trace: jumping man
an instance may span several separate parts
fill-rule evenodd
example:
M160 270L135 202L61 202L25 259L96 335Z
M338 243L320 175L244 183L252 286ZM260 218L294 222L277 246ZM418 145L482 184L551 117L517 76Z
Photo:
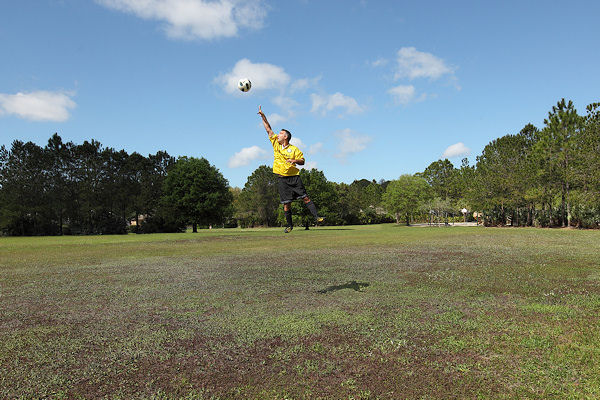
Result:
M317 223L323 221L323 217L319 217L317 211L316 207L307 195L305 188L299 175L299 170L296 165L305 165L303 153L296 147L289 143L292 136L288 130L283 129L277 134L274 133L260 105L258 113L261 116L263 123L273 147L274 155L273 171L278 177L278 185L280 200L284 207L284 213L287 225L284 232L289 233L293 228L291 206L292 201L298 199L302 199Z

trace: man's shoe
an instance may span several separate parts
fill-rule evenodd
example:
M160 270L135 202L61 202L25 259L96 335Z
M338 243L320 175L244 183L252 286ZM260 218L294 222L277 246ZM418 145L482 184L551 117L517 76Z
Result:
M284 229L284 233L289 233L291 232L293 228L292 226L289 226Z

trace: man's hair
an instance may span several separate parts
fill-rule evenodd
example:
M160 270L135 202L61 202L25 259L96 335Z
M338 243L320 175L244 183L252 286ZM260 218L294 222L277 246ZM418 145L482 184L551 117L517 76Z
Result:
M288 144L291 141L292 135L288 130L284 129L282 129L282 131L286 132L287 136Z

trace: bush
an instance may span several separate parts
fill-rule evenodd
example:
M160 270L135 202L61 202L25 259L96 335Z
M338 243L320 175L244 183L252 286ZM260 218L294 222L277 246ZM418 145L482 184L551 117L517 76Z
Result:
M135 229L135 233L178 233L185 232L186 228L186 223L182 221L175 218L158 214L160 215L149 216Z

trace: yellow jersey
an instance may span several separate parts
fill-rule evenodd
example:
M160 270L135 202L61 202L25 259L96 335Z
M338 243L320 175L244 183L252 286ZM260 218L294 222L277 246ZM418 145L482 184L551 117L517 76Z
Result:
M277 140L277 135L274 134L269 138L272 144L274 151L273 173L284 176L292 176L299 175L299 169L293 164L287 162L286 159L304 159L303 153L295 146L289 144L284 148Z

